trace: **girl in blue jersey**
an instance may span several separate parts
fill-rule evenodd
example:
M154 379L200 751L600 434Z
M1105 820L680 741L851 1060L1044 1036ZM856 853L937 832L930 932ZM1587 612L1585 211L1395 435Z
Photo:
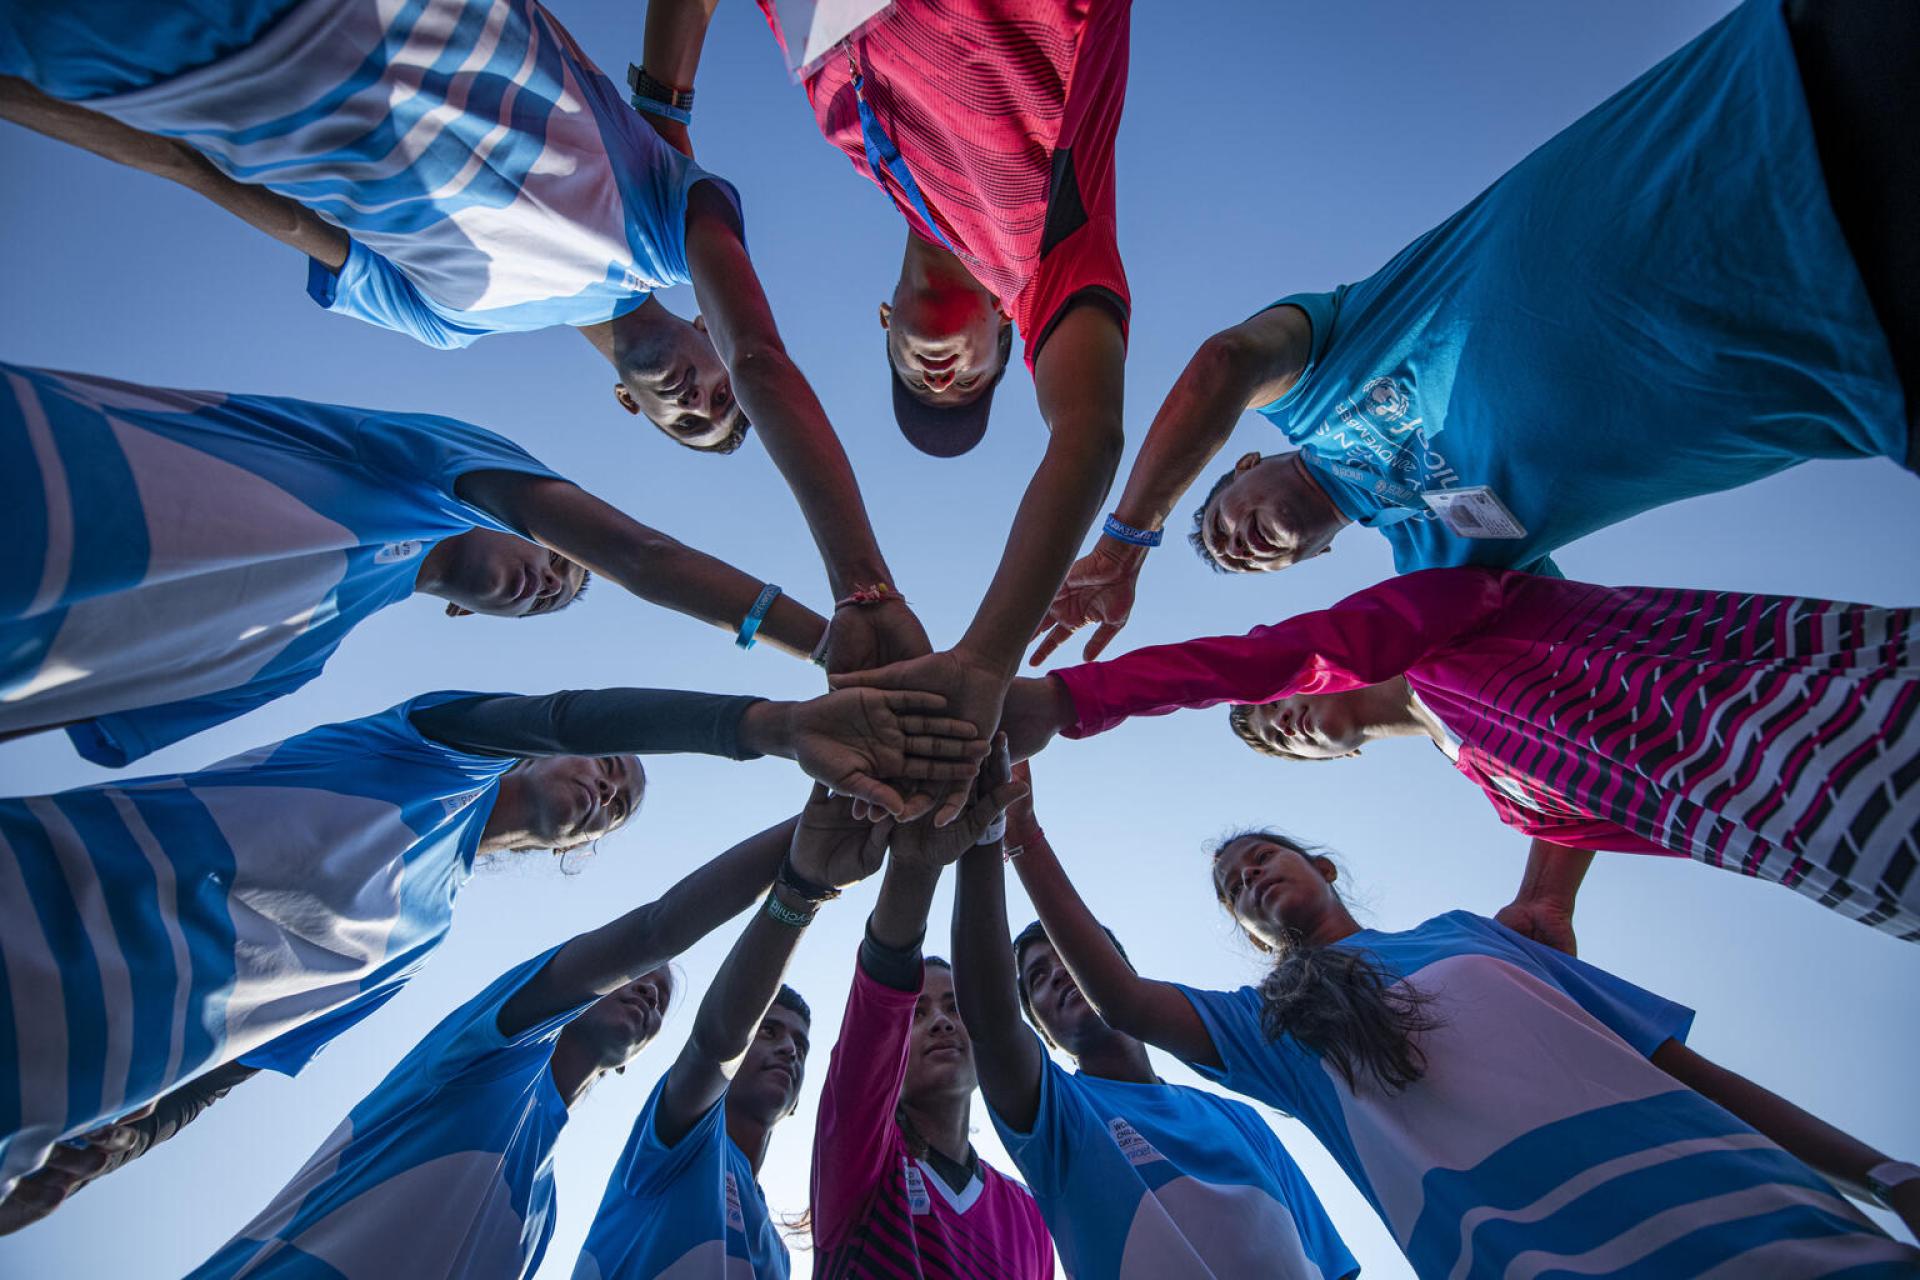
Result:
M1594 1278L1639 1275L1912 1276L1920 1251L1886 1238L1834 1186L1882 1197L1912 1229L1920 1226L1920 1169L1896 1162L1683 1046L1692 1012L1469 912L1451 912L1399 933L1361 929L1339 895L1334 862L1276 833L1254 831L1228 840L1215 851L1212 877L1220 899L1255 945L1275 956L1265 980L1237 991L1202 991L1138 976L1072 892L1043 840L1020 854L1022 877L1075 984L1108 1025L1179 1056L1206 1077L1295 1116L1317 1136L1377 1210L1420 1277L1491 1277L1565 1270Z
M1282 1280L1340 1280L1360 1271L1311 1187L1267 1123L1249 1107L1202 1090L1168 1083L1155 1074L1141 1040L1106 1025L1081 994L1037 921L1009 944L1002 848L989 844L971 849L960 861L953 918L954 980L990 1117L1041 1209L1067 1274L1077 1280L1162 1276L1204 1280L1260 1275ZM1004 851L1021 871L1041 875L1058 864L1026 855L1045 843L1028 796L1009 808ZM1074 1057L1078 1069L1070 1073L1052 1061L1040 1039ZM1078 901L1072 886L1056 878L1055 896ZM1021 1025L1022 1012L1039 1036Z
M9 555L0 559L0 738L63 725L84 757L116 767L298 689L318 674L347 633L378 611L420 592L446 599L448 614L544 615L565 606L583 586L589 567L639 597L729 629L742 628L793 654L809 654L827 626L819 616L748 575L649 528L557 475L510 441L467 423L431 415L367 410L287 398L178 390L0 364L0 508L9 511Z
M657 1034L674 984L666 963L765 894L789 853L797 823L791 819L750 837L684 878L658 899L513 969L436 1026L348 1116L279 1195L192 1275L197 1280L310 1276L318 1265L344 1280L426 1275L452 1280L517 1280L538 1270L556 1217L552 1150L573 1106L602 1073L621 1068Z
M986 745L941 716L937 696L844 691L799 704L673 691L617 689L529 697L431 693L375 716L320 728L201 770L0 803L0 1193L44 1162L53 1143L135 1110L202 1072L229 1062L296 1073L320 1047L390 998L440 942L477 855L576 847L619 827L639 804L644 776L630 753L688 751L739 759L783 755L836 789L900 813L906 803L878 777L952 778L974 768Z

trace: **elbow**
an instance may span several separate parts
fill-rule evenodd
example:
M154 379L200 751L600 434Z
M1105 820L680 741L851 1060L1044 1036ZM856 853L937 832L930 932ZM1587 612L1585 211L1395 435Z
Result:
M733 385L767 385L793 370L792 360L776 332L743 336L731 343L726 362Z
M1243 379L1255 360L1254 342L1237 326L1214 334L1203 342L1189 363L1188 370L1189 375L1209 386Z

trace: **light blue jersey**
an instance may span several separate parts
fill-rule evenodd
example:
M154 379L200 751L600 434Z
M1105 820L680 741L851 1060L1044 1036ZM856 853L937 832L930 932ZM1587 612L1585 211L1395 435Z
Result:
M692 1280L726 1276L727 1280L785 1280L789 1273L789 1252L774 1227L750 1161L726 1134L725 1099L718 1100L674 1146L665 1146L656 1135L655 1120L665 1082L665 1076L651 1094L608 1181L606 1191L572 1274L575 1280Z
M234 1061L293 1075L325 1044L390 999L443 939L511 758L470 755L425 738L410 725L409 711L470 695L446 692L422 696L375 716L322 727L199 770L0 802L0 1194L61 1138L83 1133L218 1065Z
M458 478L476 470L503 470L544 477L554 474L507 439L461 422L431 415L382 413L290 399L146 388L99 378L0 365L0 535L10 552L0 559L0 734L66 725L79 752L96 763L117 767L291 692L315 677L347 633L373 613L410 596L424 556L442 538L501 523L456 496Z
M1048 1056L1042 1071L1039 1106L1030 1132L1017 1131L989 1108L996 1129L1041 1209L1067 1274L1075 1280L1137 1280L1269 1277L1275 1280L1338 1280L1359 1270L1310 1185L1267 1124L1248 1106L1192 1087L1115 1081L1064 1070Z
M592 1001L511 1036L501 1034L497 1020L504 1006L552 957L550 951L513 969L439 1023L347 1117L278 1196L214 1256L191 1274L190 1280L307 1280L387 1280L391 1277L433 1277L437 1280L520 1280L536 1271L554 1230L553 1146L569 1114L551 1073L551 1058L560 1034Z
M1738 1119L1647 1061L1656 1048L1687 1033L1692 1012L1469 912L1452 912L1401 933L1360 932L1336 946L1365 949L1388 974L1427 995L1437 1027L1422 1036L1426 1074L1397 1095L1368 1084L1355 1094L1330 1064L1289 1037L1270 1042L1261 1029L1259 992L1184 990L1210 1033L1222 1069L1193 1064L1204 1076L1299 1118L1325 1146L1379 1213L1419 1276L1432 1280L1574 1274L1594 1280L1646 1276L1913 1276L1920 1252L1886 1238L1819 1175Z
M554 18L532 0L303 0L269 23L233 20L252 39L243 47L142 88L86 99L85 105L141 130L188 143L236 181L267 186L347 231L354 245L338 274L314 264L308 290L321 305L443 348L465 346L485 334L604 322L635 308L654 290L690 280L684 237L688 192L711 175L660 139ZM86 64L67 73L52 55L29 45L19 62L49 92L85 87L98 53L68 55ZM156 62L142 42L180 39L165 23L139 20L105 28L142 66ZM50 27L23 22L13 39L32 42ZM715 180L737 211L737 194Z
M1347 515L1388 537L1399 572L1469 564L1537 570L1555 549L1655 506L1746 484L1811 458L1906 457L1903 400L1887 342L1831 209L1779 0L1752 0L1534 152L1462 210L1409 246L1373 276L1330 293L1287 297L1312 320L1311 363L1288 394L1259 410L1304 451L1315 476ZM1483 488L1447 520L1422 495Z

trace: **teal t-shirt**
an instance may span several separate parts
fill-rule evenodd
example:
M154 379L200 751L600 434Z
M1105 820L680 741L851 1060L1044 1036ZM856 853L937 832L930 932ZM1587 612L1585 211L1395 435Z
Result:
M1311 360L1293 389L1259 411L1283 430L1345 513L1389 538L1399 572L1466 564L1553 571L1548 555L1570 541L1659 505L1748 483L1810 458L1906 457L1903 397L1891 356L1828 200L1798 73L1778 0L1752 0L1552 139L1371 277L1328 293L1287 296L1312 322ZM1522 536L1470 536L1430 509L1425 494L1486 487L1456 522L1483 532L1510 516Z

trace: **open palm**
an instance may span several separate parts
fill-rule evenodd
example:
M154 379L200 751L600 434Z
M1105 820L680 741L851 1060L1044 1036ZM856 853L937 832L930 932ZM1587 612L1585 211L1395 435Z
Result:
M1098 624L1083 650L1083 660L1093 662L1128 621L1135 598L1137 578L1143 561L1141 555L1111 550L1103 542L1071 566L1034 638L1040 641L1029 659L1030 665L1039 665L1083 625Z
M907 820L932 808L932 798L920 796L910 805L891 781L906 780L965 785L975 774L989 744L970 721L935 714L947 705L941 695L911 689L842 689L801 704L793 713L793 758L810 777L839 793L853 796Z
M944 824L953 820L966 804L975 770L987 747L984 738L995 730L1009 682L997 673L971 662L955 651L944 651L875 669L835 676L831 681L837 689L895 690L927 691L942 697L947 714L977 728L982 737L970 757L968 771L890 775L918 781L923 779L946 785L927 788L941 797L934 821ZM924 813L932 802L927 796L915 796L911 813L888 807L905 821Z
M789 853L794 870L809 881L841 889L873 874L882 864L893 827L889 819L874 823L852 815L852 798L831 795L826 787L816 784L797 824Z

